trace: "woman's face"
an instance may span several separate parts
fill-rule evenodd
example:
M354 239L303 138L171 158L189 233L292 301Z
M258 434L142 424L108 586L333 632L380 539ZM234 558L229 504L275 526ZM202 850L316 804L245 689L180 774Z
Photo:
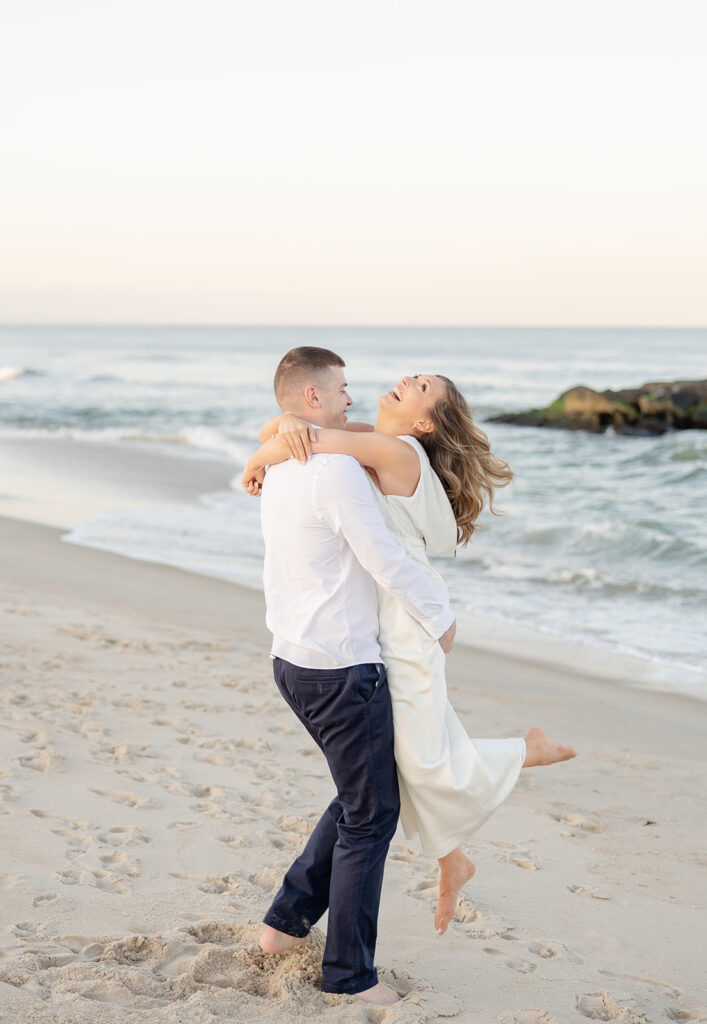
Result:
M396 421L402 423L408 428L420 423L428 423L431 430L430 413L435 404L446 395L446 385L443 379L438 376L430 374L421 374L413 376L405 376L388 392L381 397L379 404L395 417Z

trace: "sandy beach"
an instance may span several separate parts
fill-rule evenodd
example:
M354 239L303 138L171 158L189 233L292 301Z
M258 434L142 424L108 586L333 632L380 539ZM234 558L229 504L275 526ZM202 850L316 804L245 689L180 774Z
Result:
M457 646L448 661L451 699L471 735L516 735L535 724L572 743L580 753L575 762L525 772L510 799L467 846L478 868L449 933L439 938L432 928L436 867L398 832L386 868L377 959L382 978L409 994L388 1011L367 1009L353 998L321 995L318 977L323 921L304 953L270 958L258 950L259 920L288 865L333 792L323 758L282 701L271 680L262 595L236 585L65 543L59 529L3 517L0 521L0 727L2 739L0 770L0 1021L18 1023L137 1022L422 1022L444 1019L505 1024L570 1024L590 1020L645 1022L705 1020L703 981L706 877L704 788L699 782L707 705L686 697L637 690L608 681Z

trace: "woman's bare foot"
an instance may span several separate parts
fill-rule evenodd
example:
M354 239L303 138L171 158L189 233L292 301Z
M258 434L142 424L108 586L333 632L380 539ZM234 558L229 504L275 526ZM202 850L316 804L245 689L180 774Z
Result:
M533 727L528 730L525 736L526 750L526 758L522 767L544 766L568 760L576 756L575 750L571 747L550 739L543 730Z
M379 1006L388 1006L397 1003L402 998L394 990L379 981L376 985L371 988L356 994L358 998L370 1005Z
M448 855L439 859L440 870L439 897L435 913L434 922L435 928L438 934L444 934L455 913L459 892L475 873L475 865L466 857L460 846Z
M259 944L260 948L269 953L284 953L302 947L307 939L300 937L295 937L266 925L265 931L261 935L259 939Z

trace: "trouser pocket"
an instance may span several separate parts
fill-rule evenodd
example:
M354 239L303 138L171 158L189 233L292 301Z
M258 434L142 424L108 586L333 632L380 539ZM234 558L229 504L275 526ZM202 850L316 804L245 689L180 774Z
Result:
M379 692L386 682L386 677L384 665L370 664L357 666L357 670L356 691L363 703L370 703Z

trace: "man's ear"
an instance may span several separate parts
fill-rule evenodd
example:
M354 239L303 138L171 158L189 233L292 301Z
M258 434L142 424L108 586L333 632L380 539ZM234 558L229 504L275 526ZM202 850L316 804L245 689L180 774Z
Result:
M304 390L303 394L305 402L310 408L320 408L321 404L316 387L309 385Z

